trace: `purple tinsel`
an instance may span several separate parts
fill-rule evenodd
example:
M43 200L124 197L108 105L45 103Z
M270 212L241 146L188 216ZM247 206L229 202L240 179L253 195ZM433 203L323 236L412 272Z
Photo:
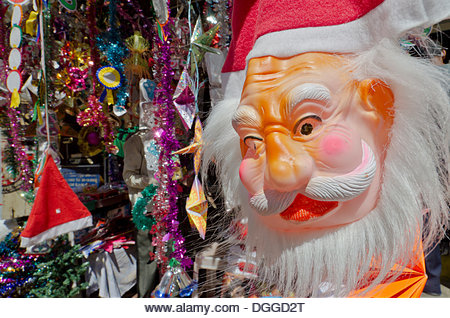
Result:
M169 36L166 42L162 42L156 34L155 38L155 42L159 49L157 53L157 63L158 85L155 91L155 103L158 107L155 112L155 116L158 126L155 130L155 139L160 147L159 168L156 176L160 184L160 187L155 197L155 201L153 215L157 223L152 232L156 234L154 241L156 248L156 258L160 266L164 272L170 259L176 259L181 265L184 268L191 266L192 261L186 254L186 250L184 246L184 239L178 228L177 213L178 215L177 200L177 185L176 181L172 180L176 167L172 157L172 152L179 149L179 144L175 137L175 129L174 125L175 117L175 109L173 106L173 89L171 85L174 73L170 65L171 56L170 52L170 31L173 21L169 19L169 23L164 26L164 30Z
M143 11L138 0L129 0L126 2L122 2L117 8L117 12L126 20L135 27L139 28L140 33L148 40L151 40L153 37L153 30L152 23L147 16ZM135 12L133 16L127 13L124 8L126 4L132 7L133 11Z

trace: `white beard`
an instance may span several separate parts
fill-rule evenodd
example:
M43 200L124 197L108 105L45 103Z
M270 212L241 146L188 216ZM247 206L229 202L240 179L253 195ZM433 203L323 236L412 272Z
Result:
M334 296L343 297L367 282L362 280L370 267L371 261L377 260L380 273L371 283L372 288L386 278L394 264L405 266L413 256L414 246L420 238L420 232L424 237L424 248L429 247L439 237L448 221L447 199L448 180L440 182L436 167L440 164L447 168L448 144L439 149L436 145L448 142L448 97L436 78L443 75L431 67L405 55L391 43L381 43L378 47L356 58L355 75L360 79L371 77L382 78L391 84L396 98L396 115L389 148L383 169L383 182L379 200L375 209L362 219L348 225L322 231L306 232L291 234L274 231L263 224L249 205L248 194L239 179L239 167L241 160L239 138L231 126L231 119L240 100L227 100L215 106L208 119L204 133L203 176L211 162L215 162L225 201L239 212L238 218L247 217L249 226L246 244L248 251L256 249L258 266L258 279L262 284L276 286L285 296L292 292L297 297L321 296L319 286L325 282L332 286ZM422 222L424 206L430 208L429 221L424 228Z

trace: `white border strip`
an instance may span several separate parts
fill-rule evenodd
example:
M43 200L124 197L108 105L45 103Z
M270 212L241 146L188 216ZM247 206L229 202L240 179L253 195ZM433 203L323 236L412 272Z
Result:
M92 226L92 216L88 216L83 218L58 225L51 228L35 236L31 237L27 237L21 236L21 243L20 247L27 247L35 245L46 240L51 239L60 235L75 231L80 230L87 227Z

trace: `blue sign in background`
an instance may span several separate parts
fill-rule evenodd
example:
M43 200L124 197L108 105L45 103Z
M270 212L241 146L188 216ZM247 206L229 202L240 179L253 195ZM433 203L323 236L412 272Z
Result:
M100 177L99 175L89 174L81 174L69 169L61 169L61 172L63 176L69 185L75 192L79 192L83 190L86 186L93 186L98 187L100 182Z

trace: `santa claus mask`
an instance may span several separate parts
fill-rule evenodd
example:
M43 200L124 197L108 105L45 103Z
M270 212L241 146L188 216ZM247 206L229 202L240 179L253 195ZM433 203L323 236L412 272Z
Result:
M287 58L278 58L270 56L255 58L248 63L247 75L239 105L233 116L233 126L240 138L242 158L239 173L242 183L248 191L250 205L264 223L270 228L281 231L301 231L339 226L353 222L367 215L376 205L380 188L385 151L389 141L389 133L393 118L393 95L388 86L379 79L367 79L359 82L352 79L346 56L321 53L307 53Z

